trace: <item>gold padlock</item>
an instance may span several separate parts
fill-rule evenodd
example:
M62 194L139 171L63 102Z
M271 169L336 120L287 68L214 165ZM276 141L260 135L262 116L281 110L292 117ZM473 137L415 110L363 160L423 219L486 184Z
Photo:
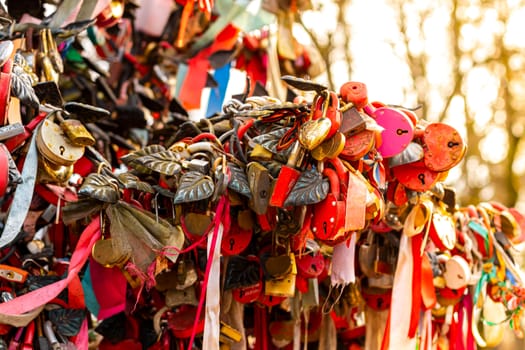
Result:
M85 148L84 146L79 146L72 143L59 125L54 122L54 116L60 111L55 111L48 116L42 123L38 130L36 137L36 143L40 154L52 163L62 166L68 166L72 165L83 156Z
M46 29L42 29L39 34L40 34L40 48L37 57L40 68L40 81L54 81L58 83L59 77L59 73L54 69L53 64L49 56L48 43L48 35Z
M222 321L221 320L221 325L219 339L221 343L230 344L234 342L240 342L242 338L242 336L241 332L229 325Z
M295 286L296 282L297 268L295 260L295 255L292 253L290 253L291 269L289 273L282 278L266 280L265 283L265 294L268 295L284 297L293 297L295 294Z
M37 179L38 183L44 183L57 184L61 185L66 183L73 173L73 166L71 165L67 166L54 164L48 160L44 157L38 157L38 166Z
M62 129L71 142L73 144L77 146L90 146L94 145L96 141L92 135L79 120L75 119L66 119L61 122L60 125Z

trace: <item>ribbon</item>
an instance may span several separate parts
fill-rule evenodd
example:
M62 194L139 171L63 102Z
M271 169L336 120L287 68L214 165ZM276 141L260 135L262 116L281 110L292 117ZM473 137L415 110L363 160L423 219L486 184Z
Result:
M201 93L206 83L207 76L207 72L210 67L210 63L208 59L214 52L221 51L229 51L236 45L239 29L231 25L227 25L217 36L211 46L204 49L195 56L188 60L188 70L183 81L177 80L177 90L179 91L179 99L184 108L189 109L195 109L200 107ZM180 89L178 89L179 84L181 84Z
M215 70L214 75L214 79L218 82L218 87L211 89L209 98L207 111L205 116L209 117L216 113L220 112L222 109L222 105L224 101L229 80L230 80L230 75L231 63L227 63L227 64L220 68Z
M94 244L100 237L100 224L99 220L93 220L84 230L81 235L71 258L66 278L38 289L17 297L8 302L0 303L0 314L6 316L20 316L26 313L33 311L38 308L42 308L46 304L58 296L78 274L84 265L91 253L92 248ZM33 316L38 316L38 313Z
M203 348L208 349L219 349L219 339L220 327L219 320L220 306L216 299L220 297L220 278L214 278L212 286L208 284L213 263L219 264L221 262L215 259L216 254L215 252L217 244L222 238L223 228L224 226L222 221L228 219L229 210L228 205L228 200L226 196L222 196L218 203L214 220L214 230L212 236L208 238L208 258L202 286L206 293L201 293L196 315L188 347L188 350L192 350L200 317L205 301L207 302L206 311L205 334ZM213 295L208 296L208 289L212 288L216 292L209 292ZM218 274L214 275L219 277L219 273L216 272L217 266L213 266L213 271ZM208 301L208 297L214 298ZM209 324L216 322L216 325ZM220 254L220 248L217 253ZM210 339L206 338L213 337Z
M407 305L412 305L413 292L412 287L414 265L413 267L412 246L412 240L402 233L400 243L397 267L395 272L392 293L392 301L394 301L391 306L389 320L384 337L387 337L386 342L386 349L414 349L416 346L416 339L408 337L411 320L411 315L406 309Z
M32 135L29 147L24 163L23 169L21 175L22 179L22 183L17 186L9 212L3 231L0 237L0 248L3 248L12 243L16 238L20 232L28 212L33 194L36 180L38 161L38 153L36 145L36 136L38 132L38 128Z

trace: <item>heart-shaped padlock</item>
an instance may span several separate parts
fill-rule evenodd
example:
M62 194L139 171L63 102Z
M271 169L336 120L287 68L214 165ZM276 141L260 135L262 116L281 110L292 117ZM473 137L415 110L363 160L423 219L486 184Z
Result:
M41 155L48 159L52 163L63 166L68 166L73 164L83 156L85 148L84 146L77 146L71 143L60 126L54 122L53 114L50 114L42 123L37 133L36 142L37 147Z
M336 244L335 241L339 242L339 238L344 239L344 232L339 232L344 230L346 214L346 202L340 198L340 183L336 171L330 168L325 168L323 174L328 177L330 184L330 191L324 200L314 205L313 211L316 215L313 216L311 224L311 228L313 233L316 238L328 244Z
M381 134L382 141L381 145L377 147L378 152L382 155L383 158L388 158L400 153L404 150L413 139L414 131L414 126L408 116L402 112L394 108L384 107L374 108L373 105L368 105L363 109L376 120L377 124L384 128Z
M429 231L429 236L434 243L437 247L439 249L443 251L446 250L450 250L454 249L457 239L455 224L452 216L447 213L442 207L438 206L434 206L434 210L432 214L430 226Z
M313 240L307 240L306 246L308 250L310 246L310 252L301 255L296 257L296 262L299 275L304 278L316 278L324 271L325 265L325 261L323 256L319 249L318 244Z
M221 253L225 256L237 255L244 251L249 245L251 241L253 233L252 229L242 229L237 221L232 221L230 228L227 233L225 233L223 238L221 242Z
M415 191L422 192L430 190L439 179L440 173L429 169L424 165L422 161L397 166L392 169L392 173L397 180L407 188Z
M425 166L434 171L447 171L456 165L462 160L466 150L466 146L463 139L457 130L453 127L444 123L436 123L438 122L429 124L424 130L422 138L424 150L424 160Z
M310 120L306 122L299 128L298 139L301 145L308 150L312 150L322 144L327 137L331 129L332 124L329 118L323 117L315 120Z

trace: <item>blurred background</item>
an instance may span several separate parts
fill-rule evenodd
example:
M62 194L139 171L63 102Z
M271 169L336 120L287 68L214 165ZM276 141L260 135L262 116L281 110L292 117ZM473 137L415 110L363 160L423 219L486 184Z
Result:
M311 10L303 12L294 30L297 40L316 47L327 71L318 78L336 90L345 82L351 80L367 83L369 99L417 109L417 115L429 121L442 121L455 126L469 143L464 161L450 172L447 181L456 188L460 205L473 204L491 199L525 211L525 152L523 138L525 123L525 37L525 2L517 0L497 1L442 0L430 1L406 0L349 0L327 1L313 0Z

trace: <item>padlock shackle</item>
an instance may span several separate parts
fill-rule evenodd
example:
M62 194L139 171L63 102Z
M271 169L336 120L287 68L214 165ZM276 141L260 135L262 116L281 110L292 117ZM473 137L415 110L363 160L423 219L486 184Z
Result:
M347 82L341 86L339 92L340 92L341 100L347 104L351 104L358 109L362 109L364 107L368 104L368 96L366 84L359 82L351 81Z
M326 167L325 167L323 171L323 175L327 177L329 181L330 185L330 190L334 197L338 199L340 198L340 183L338 175L336 171L330 168Z

